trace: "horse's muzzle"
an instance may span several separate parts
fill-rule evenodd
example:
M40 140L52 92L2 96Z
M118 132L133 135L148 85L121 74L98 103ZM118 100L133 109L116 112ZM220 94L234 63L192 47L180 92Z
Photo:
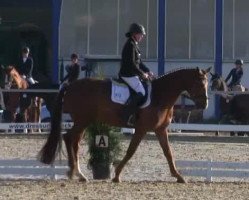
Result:
M206 109L208 107L208 103L203 103L205 104L199 104L195 106L199 109Z
M205 95L205 97L201 97L194 100L196 101L194 101L197 108L198 109L206 109L208 106L208 99Z

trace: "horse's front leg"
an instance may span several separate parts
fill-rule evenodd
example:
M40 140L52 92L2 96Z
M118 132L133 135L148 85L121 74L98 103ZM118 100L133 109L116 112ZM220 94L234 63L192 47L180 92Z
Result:
M137 128L132 138L127 151L125 157L123 159L116 168L115 171L115 177L113 178L113 182L120 182L120 174L122 170L125 165L134 154L143 137L146 133L146 131L138 131Z
M165 127L161 129L155 131L155 132L159 140L161 146L163 150L165 156L166 156L172 176L177 178L177 182L182 183L187 183L181 175L176 168L174 159L172 154L171 149L169 142L168 136L168 132Z

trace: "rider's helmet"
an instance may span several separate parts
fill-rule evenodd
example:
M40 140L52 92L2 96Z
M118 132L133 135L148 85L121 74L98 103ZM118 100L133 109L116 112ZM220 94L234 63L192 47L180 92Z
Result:
M139 33L145 35L146 35L145 29L143 25L135 23L132 23L129 28L129 30L126 34L125 33L126 37L132 37L130 36L134 33Z
M23 47L22 49L22 53L26 53L25 54L30 52L30 49L27 47Z
M238 58L235 62L236 65L243 65L243 60L239 59Z

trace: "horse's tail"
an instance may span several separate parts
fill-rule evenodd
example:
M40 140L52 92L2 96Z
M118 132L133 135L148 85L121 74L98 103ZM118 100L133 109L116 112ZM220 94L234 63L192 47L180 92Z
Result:
M42 163L49 164L53 163L55 159L57 152L60 150L61 146L61 144L60 146L62 140L61 133L62 110L63 98L65 93L65 89L61 89L57 96L55 103L51 120L51 130L48 138L45 145L44 145L39 154L39 158Z

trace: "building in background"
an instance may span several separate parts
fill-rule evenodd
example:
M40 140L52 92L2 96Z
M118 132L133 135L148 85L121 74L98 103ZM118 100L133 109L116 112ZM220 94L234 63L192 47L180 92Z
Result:
M34 78L41 79L48 76L50 72L52 64L51 62L52 56L51 51L52 53L52 8L50 0L21 0L0 0L0 42L1 46L0 51L0 62L4 65L16 65L18 59L21 55L21 50L23 46L27 46L30 48L32 57L34 58Z
M205 67L214 66L213 70L221 73L225 77L232 67L235 59L239 58L245 61L244 69L245 77L249 75L248 63L249 57L249 21L248 0L41 0L0 0L0 16L1 20L0 29L0 40L2 48L0 48L0 62L7 63L14 58L23 42L30 45L39 69L42 73L47 74L55 81L59 80L59 68L63 62L66 66L72 52L78 53L81 60L85 58L95 69L100 74L109 77L115 76L118 72L120 55L125 39L124 35L128 28L130 23L135 22L143 24L147 32L146 38L141 45L145 62L154 72L160 74L181 67ZM209 109L206 113L207 117L214 114L214 103L210 103ZM242 83L249 88L249 79L243 78ZM25 29L24 33L17 29Z

